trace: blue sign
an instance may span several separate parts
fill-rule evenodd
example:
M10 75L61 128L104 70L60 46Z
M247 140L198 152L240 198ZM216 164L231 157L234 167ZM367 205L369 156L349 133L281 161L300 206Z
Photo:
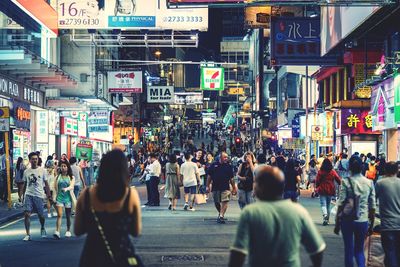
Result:
M108 132L109 130L109 126L107 125L100 125L98 126L88 126L88 132Z
M155 27L156 25L156 17L154 16L109 16L108 19L108 26L111 27L139 27L137 28L144 27Z
M338 61L337 57L326 57L322 59L320 55L320 18L296 17L271 17L271 61L272 65L337 65Z
M292 120L292 138L299 138L300 136L300 121L299 117L297 117Z
M31 115L30 104L28 104L23 102L15 101L14 99L13 103L13 107L11 112L11 116L17 129L31 130L30 129L30 120Z

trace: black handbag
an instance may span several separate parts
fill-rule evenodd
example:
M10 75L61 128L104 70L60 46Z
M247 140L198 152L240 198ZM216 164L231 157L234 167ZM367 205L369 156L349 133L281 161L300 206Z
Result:
M106 237L103 229L93 207L91 206L90 208L100 234L103 240L108 254L110 258L114 265L114 266L123 267L136 267L134 266L140 267L144 267L144 265L142 261L139 256L134 254L128 257L124 260L121 262L117 262L112 251L109 243Z
M359 219L359 205L360 197L355 194L354 188L350 178L348 178L352 194L352 196L347 196L344 204L342 212L339 215L340 219L344 220L351 221Z

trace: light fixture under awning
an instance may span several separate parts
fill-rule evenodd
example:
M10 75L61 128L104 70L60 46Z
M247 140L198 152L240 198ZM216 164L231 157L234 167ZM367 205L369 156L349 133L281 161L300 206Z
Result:
M74 89L78 87L77 79L73 77L58 67L48 62L42 58L30 52L26 49L19 47L18 48L12 47L4 47L0 49L0 72L6 73L14 77L19 80L23 80L27 84L43 90L48 89Z

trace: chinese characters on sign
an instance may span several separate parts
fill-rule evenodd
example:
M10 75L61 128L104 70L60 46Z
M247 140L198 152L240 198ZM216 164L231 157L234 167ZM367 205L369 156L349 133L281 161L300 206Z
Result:
M273 65L304 65L305 60L310 65L315 64L322 61L320 55L320 22L319 18L289 17L273 17L271 20L271 61ZM324 64L329 64L336 63L336 58L328 58L324 60Z
M341 112L341 122L342 122L341 126L341 130L342 134L365 134L372 133L372 116L370 115L368 110L350 109L343 109Z

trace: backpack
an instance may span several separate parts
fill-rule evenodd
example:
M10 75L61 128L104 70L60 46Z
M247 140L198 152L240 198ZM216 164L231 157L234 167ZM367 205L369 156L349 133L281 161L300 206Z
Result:
M373 164L369 163L368 168L368 170L366 172L366 177L369 179L374 180L376 177L377 173L376 164Z
M343 167L342 163L342 160L340 160L339 163L338 170L341 171L348 171Z

